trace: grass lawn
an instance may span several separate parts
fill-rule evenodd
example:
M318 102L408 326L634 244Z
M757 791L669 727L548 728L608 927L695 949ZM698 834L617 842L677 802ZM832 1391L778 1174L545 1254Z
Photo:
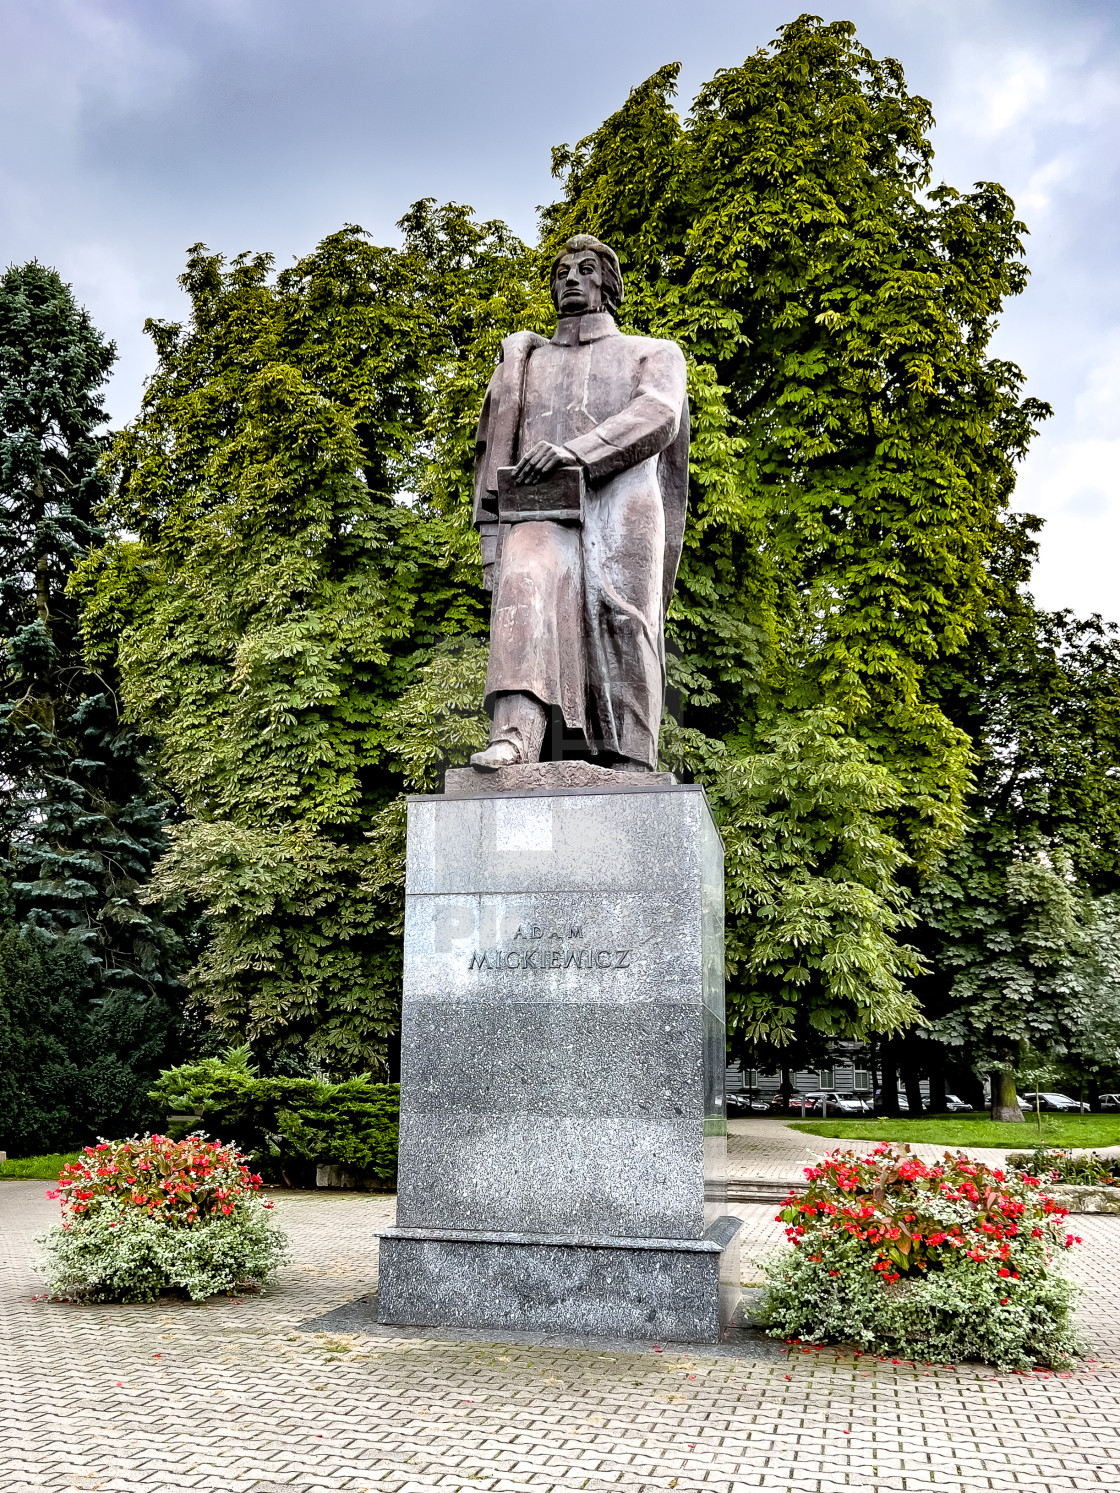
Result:
M1056 1147L1106 1147L1120 1144L1120 1115L1075 1115L1043 1114L1041 1140L1033 1111L1022 1124L994 1123L983 1114L934 1116L917 1120L897 1119L829 1120L791 1122L789 1129L828 1138L894 1141L941 1145L951 1148L992 1147L1028 1150L1040 1144Z
M55 1153L46 1155L6 1161L0 1164L0 1179L7 1178L32 1179L56 1182L63 1165L77 1160L80 1153Z

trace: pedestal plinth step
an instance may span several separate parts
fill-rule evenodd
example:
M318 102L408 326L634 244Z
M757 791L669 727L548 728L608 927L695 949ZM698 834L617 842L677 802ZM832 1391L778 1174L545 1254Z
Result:
M380 1233L379 1321L404 1325L436 1325L716 1343L733 1316L740 1297L739 1219L726 1215L712 1223L698 1240L535 1235L428 1228L393 1227Z
M782 1204L791 1192L802 1193L808 1188L804 1178L780 1178L757 1177L727 1179L727 1202L770 1204Z

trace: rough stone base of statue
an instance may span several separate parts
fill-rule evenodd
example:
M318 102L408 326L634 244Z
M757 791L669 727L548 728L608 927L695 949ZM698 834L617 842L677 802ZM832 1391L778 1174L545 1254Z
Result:
M725 1160L722 846L702 790L663 775L615 774L580 763L449 773L446 795L410 799L408 823L398 1223L381 1237L378 1314L380 1322L688 1341L717 1341L739 1299L738 1219L726 1216Z

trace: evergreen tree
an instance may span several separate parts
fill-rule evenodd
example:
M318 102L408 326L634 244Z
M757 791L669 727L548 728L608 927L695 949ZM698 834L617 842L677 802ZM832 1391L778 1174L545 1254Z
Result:
M115 355L55 272L33 261L0 276L0 853L10 919L25 947L26 969L7 996L52 970L66 993L47 1026L58 1032L69 1020L80 1080L58 1086L60 1104L69 1095L70 1138L87 1133L98 1117L125 1127L146 1111L150 1076L171 1052L181 994L179 940L142 897L154 863L165 846L165 807L145 773L142 741L120 719L110 679L90 673L82 660L76 604L65 589L78 562L101 537L94 510L105 492L98 465L104 445L101 387ZM19 949L9 950L8 969L22 968ZM30 1032L21 1051L30 1055L39 1039ZM40 1008L27 996L21 1021Z
M0 1147L13 1156L71 1149L105 1136L123 1136L157 1124L163 1116L153 1108L147 1095L154 1078L179 1055L177 1009L170 1004L102 994L97 967L74 940L61 939L51 944L10 924L0 928Z

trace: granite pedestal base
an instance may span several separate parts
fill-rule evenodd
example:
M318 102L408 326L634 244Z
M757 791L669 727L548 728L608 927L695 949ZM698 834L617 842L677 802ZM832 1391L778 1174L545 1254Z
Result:
M381 1322L713 1341L734 1310L738 1294L737 1220L726 1216L725 1165L722 846L701 788L601 772L591 787L572 786L571 764L538 765L528 787L502 791L458 777L453 794L409 800L398 1217L382 1241L378 1309Z
M408 1325L440 1325L691 1342L717 1342L739 1301L739 1219L724 1216L706 1230L701 1240L599 1239L395 1229L381 1235L382 1276L379 1291L379 1321Z

